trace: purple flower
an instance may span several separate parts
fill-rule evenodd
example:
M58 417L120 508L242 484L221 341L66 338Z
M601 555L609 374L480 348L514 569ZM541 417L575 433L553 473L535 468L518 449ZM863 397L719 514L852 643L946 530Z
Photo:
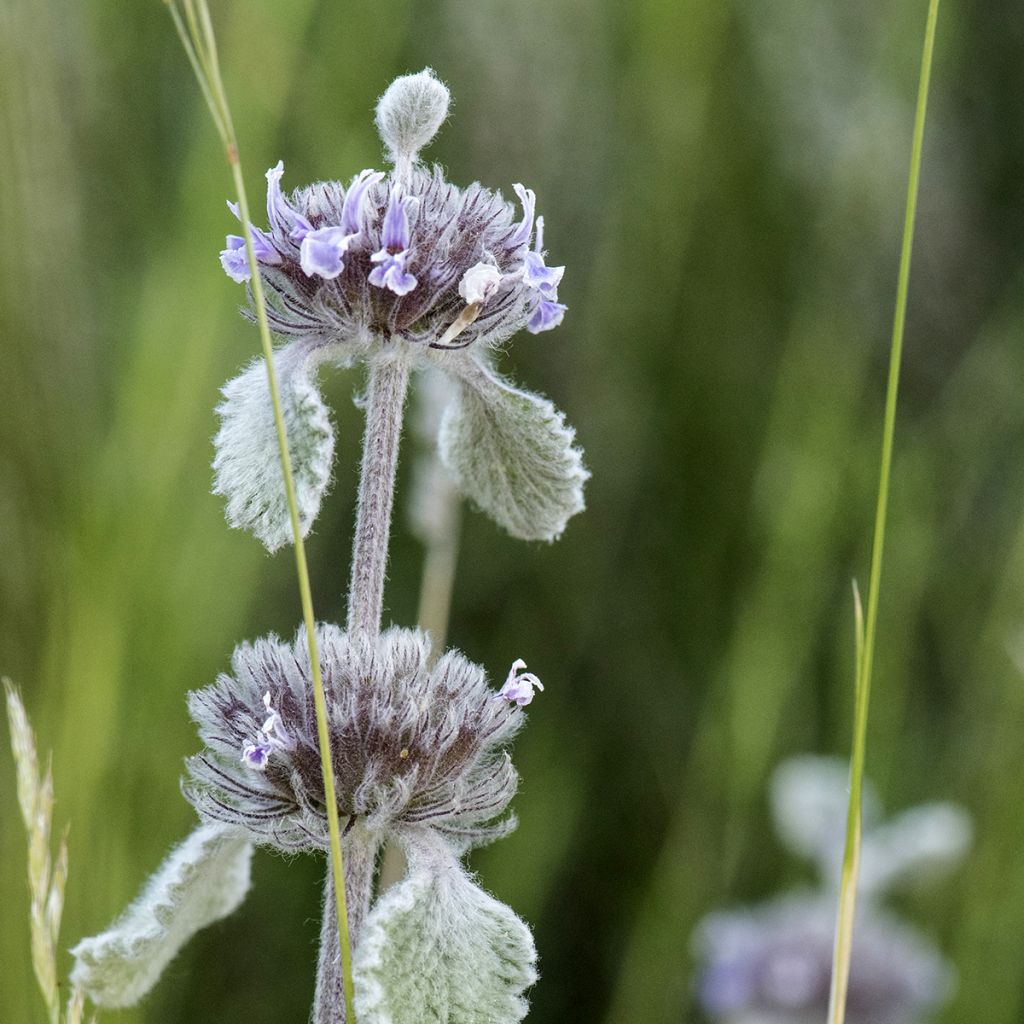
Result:
M543 220L535 216L536 194L521 184L513 186L522 204L522 218L514 221L514 209L498 194L475 184L464 190L447 183L439 172L413 165L399 179L368 168L355 175L347 189L334 182L320 182L289 194L282 192L283 162L267 171L267 216L270 230L251 229L268 297L267 315L276 334L316 341L318 345L399 339L419 347L466 348L481 340L491 349L525 326L534 333L558 326L567 308L557 302L557 288L565 268L545 266L543 250ZM227 274L240 283L250 279L241 238L232 235L220 259ZM457 324L458 346L439 342ZM457 321L467 305L482 307L476 316Z
M543 237L544 221L543 217L536 217L535 248L526 254L523 272L523 283L533 291L538 301L531 317L527 324L527 330L535 334L552 329L561 323L568 307L557 301L557 288L564 274L565 267L546 267L543 251ZM532 192L523 189L526 194L532 201ZM532 202L528 212L532 212ZM524 210L527 203L524 198Z
M515 232L510 238L510 244L515 246L528 245L533 232L536 195L532 189L527 188L520 183L514 183L513 188L523 205L524 215Z
M707 915L696 929L693 946L701 964L697 993L704 1010L713 1020L728 1024L825 1020L829 1001L843 827L848 801L849 766L836 759L805 756L788 760L776 770L772 783L772 800L777 832L793 851L817 860L823 883L816 890L799 890L754 907ZM847 1024L922 1024L948 997L953 976L936 947L882 906L884 892L904 879L918 880L930 868L951 864L965 851L970 827L964 812L948 804L923 805L905 812L880 825L877 796L865 782L860 892L846 1005Z
M303 216L284 198L280 185L284 170L283 160L266 172L267 188L267 203L268 223L273 233L289 237L298 243L312 228L310 222Z
M416 287L418 279L406 270L406 263L409 257L410 233L408 210L416 201L410 197L398 198L393 190L384 219L381 237L381 248L371 256L371 261L378 265L369 273L369 282L378 287L385 287L400 296L406 295Z
M534 249L526 254L523 278L525 284L540 291L544 296L553 299L557 297L557 288L564 274L565 266L547 268L545 264L543 253L543 237L544 221L543 217L536 217L536 239Z
M304 273L310 278L315 274L325 279L332 279L340 275L344 269L343 256L347 251L354 235L345 233L343 228L338 225L308 232L302 239L300 264Z
M226 273L236 282L243 283L249 280L251 275L249 266L244 236L228 235L226 239L226 248L220 253L220 261ZM249 228L256 257L259 262L268 265L277 265L282 262L282 258L269 235L251 224ZM227 205L236 218L241 220L238 204L228 201Z
M495 699L503 698L522 707L532 702L534 695L534 689L543 691L544 687L535 674L523 671L527 667L525 661L518 659L512 665L505 682Z
M262 771L266 768L271 753L274 748L268 743L260 743L258 744L248 744L243 749L241 761L248 767L255 770Z
M695 935L696 950L703 962L696 993L703 1008L712 1020L737 1024L771 1021L823 1021L828 1009L836 910L833 896L800 891L750 909L709 915L700 924ZM869 903L858 910L847 1002L848 1024L918 1024L948 997L952 979L947 965L929 941L894 917Z
M267 717L256 735L257 743L247 743L243 748L241 760L244 765L255 770L262 771L266 769L271 754L278 750L288 751L293 748L294 742L283 724L280 714L273 708L271 694L268 690L263 697L263 703L267 712Z
M530 333L537 334L554 328L561 324L568 307L564 304L542 299L537 305L531 318L527 324L527 329Z
M305 218L301 218L303 223L295 227L290 234L292 240L301 243L300 254L300 265L305 274L310 277L316 274L326 279L331 279L340 275L344 269L343 257L353 242L363 231L363 205L367 190L385 176L379 172L363 170L353 180L345 195L341 211L340 224L314 229Z

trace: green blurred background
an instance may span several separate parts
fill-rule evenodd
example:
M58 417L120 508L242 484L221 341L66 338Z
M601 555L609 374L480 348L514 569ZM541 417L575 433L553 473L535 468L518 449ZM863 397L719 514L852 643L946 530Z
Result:
M535 186L570 312L560 330L511 345L505 368L565 409L589 455L589 507L554 547L519 544L474 513L466 515L451 640L498 677L521 655L548 686L518 744L520 832L475 857L484 883L534 924L543 964L531 1021L697 1022L689 932L708 909L761 899L807 873L781 853L768 823L764 786L772 765L789 752L847 752L852 708L851 577L866 578L891 307L925 4L871 0L491 1L235 0L215 4L223 66L256 206L264 169L283 157L291 186L382 163L370 117L375 99L394 75L430 64L453 89L454 115L430 153L456 182ZM1 0L0 34L0 669L22 685L43 749L53 747L58 823L71 822L71 873L64 935L68 944L105 926L194 819L177 786L183 759L198 746L182 697L226 667L234 643L273 630L289 635L300 619L292 561L227 528L208 484L218 387L257 351L256 333L236 314L241 292L219 269L231 181L163 3L104 0ZM969 861L944 888L910 895L903 906L955 961L961 983L944 1021L1018 1024L1024 1013L1024 678L1014 656L1024 634L1024 116L1024 15L1015 0L942 7L921 194L868 764L891 809L934 797L964 802L979 834ZM322 866L260 853L245 909L191 943L141 1010L103 1015L113 1022L302 1022L311 1001ZM28 959L23 835L15 808L11 757L0 748L0 1021L41 1021ZM360 378L338 373L329 384L340 430L336 483L309 547L319 617L342 618L361 421L350 400ZM395 623L414 622L422 554L400 520L386 602Z

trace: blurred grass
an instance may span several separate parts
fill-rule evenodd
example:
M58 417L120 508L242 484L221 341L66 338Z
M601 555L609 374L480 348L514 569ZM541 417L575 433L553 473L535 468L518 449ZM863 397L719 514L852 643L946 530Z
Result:
M535 923L543 968L530 1019L695 1020L688 933L709 908L766 896L797 873L767 836L763 783L776 759L797 750L847 751L852 703L849 579L866 571L898 227L923 5L684 1L386 4L253 0L220 7L222 57L251 186L281 156L291 185L380 163L369 113L391 75L431 63L454 89L454 116L431 152L459 182L536 186L571 312L558 334L515 340L507 368L565 408L589 454L589 507L556 546L524 548L468 514L456 588L451 639L497 675L521 655L549 686L518 746L520 833L476 856L483 881ZM256 351L256 337L235 312L240 294L217 268L230 181L162 4L10 0L0 10L0 465L0 666L21 684L43 747L53 746L58 817L73 823L65 934L70 941L107 923L192 820L176 786L182 758L196 748L182 696L224 668L236 641L299 621L290 563L227 529L207 486L217 387ZM1024 841L1016 802L1024 766L1024 677L1006 648L1024 628L1023 151L1020 108L1024 15L1006 0L978 9L950 0L943 9L915 262L867 770L896 807L939 796L963 800L978 817L973 860L946 890L910 906L956 961L961 989L945 1020L1018 1024L1024 991ZM264 1021L305 1017L312 987L320 865L261 856L248 905L187 952L145 1007L109 1019ZM10 759L0 754L1 1020L38 1020L27 949L26 901ZM359 419L349 400L360 380L343 374L329 384L342 431L335 488L310 550L318 614L338 619L347 565ZM413 621L419 572L419 545L397 535L387 603L396 622Z

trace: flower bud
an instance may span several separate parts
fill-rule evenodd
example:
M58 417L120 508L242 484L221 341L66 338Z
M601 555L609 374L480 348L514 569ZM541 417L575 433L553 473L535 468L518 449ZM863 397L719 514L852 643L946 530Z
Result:
M450 97L449 89L434 76L432 69L427 68L418 73L399 77L390 85L378 101L375 120L382 139L395 165L402 161L415 161L419 151L432 140L447 116Z

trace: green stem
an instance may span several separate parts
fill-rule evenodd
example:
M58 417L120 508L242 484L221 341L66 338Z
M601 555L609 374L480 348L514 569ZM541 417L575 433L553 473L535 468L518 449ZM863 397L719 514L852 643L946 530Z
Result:
M851 958L861 834L861 807L869 705L891 472L896 412L906 313L910 270L928 96L938 14L939 0L929 0L929 4L919 82L911 153L890 358L867 609L862 638L858 627L858 654L854 733L850 775L850 791L828 1018L829 1024L842 1024L845 1018L845 1005Z
M459 548L460 498L453 488L450 494L445 494L445 525L444 534L425 545L424 562L417 616L417 626L430 635L432 643L432 659L436 659L445 648Z
M206 0L194 0L199 12L198 25L192 0L187 0L188 34L171 0L168 0L175 22L212 113L224 146L238 197L239 209L251 277L250 281L262 349L265 360L282 470L293 536L298 585L310 660L330 843L330 857L337 911L346 1018L349 1024L355 1024L353 1001L354 992L340 827L327 722L326 703L316 636L314 614L308 568L302 535L291 460L277 378L273 360L273 346L266 310L264 291L250 231L250 213L230 110L220 74L214 37ZM191 37L191 47L186 42L189 33Z
M354 989L353 985L340 826L327 721L326 703L315 629L315 622L310 583L280 396L273 360L273 350L260 275L252 243L251 232L245 230L246 248L252 275L251 282L261 342L265 359L294 541L295 560L304 622L309 652L330 840L330 855L337 908L347 1022L355 1022L353 1003ZM251 223L237 148L228 151L238 196L242 225Z

